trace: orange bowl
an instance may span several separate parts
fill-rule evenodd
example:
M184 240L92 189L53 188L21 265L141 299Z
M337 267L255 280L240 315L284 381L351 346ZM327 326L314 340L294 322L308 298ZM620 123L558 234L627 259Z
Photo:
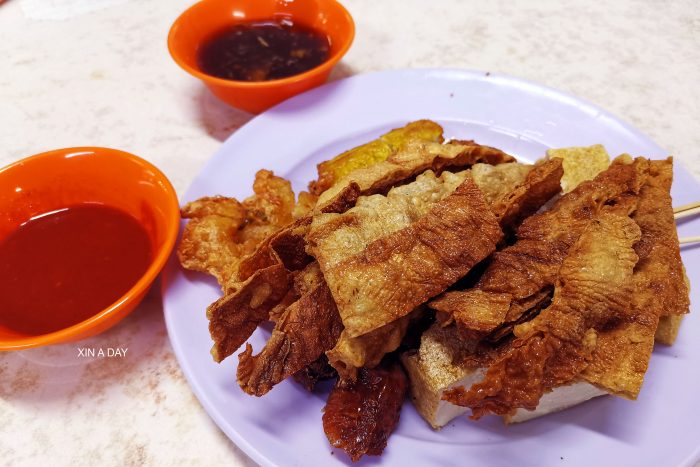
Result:
M351 16L343 6L334 0L203 0L186 10L172 25L168 38L168 45L171 56L184 70L203 81L212 93L228 104L252 113L259 113L292 96L322 84L326 81L332 68L348 50L354 38L354 23ZM328 37L330 42L329 58L322 64L306 72L282 79L254 82L226 80L209 75L201 71L198 62L198 53L201 46L223 29L236 23L287 18L298 24L315 29Z
M134 286L113 304L84 321L57 331L40 335L27 335L0 325L0 350L13 350L79 340L104 331L124 318L140 303L171 253L179 228L179 205L174 189L164 174L147 161L128 153L112 149L92 147L78 147L56 150L32 156L0 169L0 241L26 221L37 215L88 202L97 202L122 210L137 219L148 234L152 247L153 257L147 270Z

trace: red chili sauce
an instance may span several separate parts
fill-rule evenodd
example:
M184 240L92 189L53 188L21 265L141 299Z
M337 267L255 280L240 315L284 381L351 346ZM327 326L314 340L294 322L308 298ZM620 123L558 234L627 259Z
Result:
M328 59L330 47L328 37L312 29L295 24L288 20L278 21L271 20L236 24L222 31L204 44L199 52L199 65L205 73L224 79L240 81L262 81L279 79L299 74L316 67Z
M0 324L17 332L34 335L52 332L80 322L94 315L115 302L134 285L147 269L151 258L151 244L146 232L136 219L120 210L100 204L90 203L62 209L33 218L22 225L0 242Z

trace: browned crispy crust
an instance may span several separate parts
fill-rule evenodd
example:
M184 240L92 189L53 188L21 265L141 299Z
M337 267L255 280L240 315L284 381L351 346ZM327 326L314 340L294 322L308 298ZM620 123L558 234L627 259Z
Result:
M516 338L508 351L489 367L483 380L467 390L462 387L447 391L443 398L453 403L472 408L472 418L477 419L490 412L501 415L513 414L517 408L534 410L544 392L571 381L590 363L599 330L604 330L620 320L629 313L633 270L638 258L632 246L640 239L640 230L623 209L604 209L586 228L561 266L552 304L533 320L517 327L515 331Z
M351 181L339 192L322 206L319 207L319 211L323 213L342 213L352 208L355 204L357 200L363 193L363 192L359 185L355 182Z
M627 202L630 210L635 207L627 201L638 193L647 176L648 160L638 159L632 164L615 164L592 180L585 182L558 200L550 210L527 218L518 229L516 243L494 254L491 262L474 289L463 291L454 291L429 303L430 307L439 310L437 317L445 325L454 320L466 337L483 336L493 331L502 324L517 321L521 315L529 310L523 303L539 303L539 300L530 300L553 286L562 263L571 248L591 221L606 204ZM474 301L471 295L496 294L493 299L479 298L479 303L484 304L478 315L471 314L469 310L461 308L461 304L467 304ZM511 306L505 307L500 299L507 295L511 296ZM485 306L492 302L494 306Z
M213 275L223 287L235 272L235 267L242 248L235 240L237 232L245 222L246 212L242 205L235 199L217 196L203 198L185 205L181 210L181 216L190 220L185 227L177 252L178 258L181 264L185 268Z
M443 326L450 325L454 320L458 323L463 339L479 339L494 330L502 324L512 303L512 296L507 293L492 293L477 289L473 289L466 293L462 291L448 291L433 301L428 305L438 312L437 316Z
M337 371L341 379L348 380L354 380L357 375L357 370L362 367L373 368L379 364L385 355L397 349L400 345L412 321L419 319L423 310L419 308L405 316L365 334L355 337L349 337L347 333L343 332L335 346L327 354L330 363Z
M315 390L316 386L319 382L331 379L337 377L337 372L329 363L325 354L292 375L295 381L310 392Z
M260 270L255 273L233 293L225 296L210 305L207 309L207 316L209 320L209 330L214 343L211 352L215 361L219 362L233 353L247 340L261 322L266 321L272 308L285 297L292 284L291 278L282 264L276 264Z
M226 316L229 322L246 321L246 325L239 329L226 328L219 322L210 325L215 343L215 350L225 346L226 352L212 351L217 361L221 361L228 356L250 336L258 324L268 319L278 322L290 313L287 309L296 301L309 300L312 287L303 281L310 281L311 274L303 274L303 269L319 271L314 259L306 253L306 236L312 218L307 215L268 235L249 256L243 258L237 266L237 278L241 281L248 281L248 286L237 284L236 287L248 289L252 287L263 288L266 280L273 278L276 282L266 284L276 290L265 303L265 309L251 311L245 304L245 299L233 299L230 294L209 306L213 310L219 310L225 305ZM356 197L350 191L338 199L337 209L342 202L346 205L354 204ZM328 348L324 348L321 352L328 350L337 342L337 335ZM260 271L275 271L274 278ZM295 280L295 271L302 271L297 277L301 277L305 280ZM249 284L252 277L256 277L253 284ZM318 271L317 274L320 278L319 284L323 279ZM277 345L277 341L273 341L270 345ZM226 332L231 332L230 336L226 337ZM272 357L267 364L272 365Z
M639 205L633 217L642 230L642 240L634 247L640 257L639 272L643 272L647 278L648 286L643 294L637 296L654 308L659 316L683 315L689 312L689 290L685 278L676 229L670 192L673 178L673 160L670 158L663 161L650 161L650 177L640 193Z
M561 191L560 181L563 175L563 167L561 159L552 159L536 164L528 174L524 182L518 186L504 197L493 204L492 209L504 232L511 233L516 229L524 219L532 215L542 206L555 195Z
M380 455L386 446L388 438L398 423L401 409L408 385L408 380L398 363L394 363L387 367L379 367L372 369L361 369L355 382L338 382L330 394L324 410L323 419L324 430L331 445L344 450L355 463L364 455Z
M256 356L252 355L252 346L248 343L244 352L240 354L237 375L238 383L245 392L259 397L267 393L272 387L310 364L335 345L343 328L335 304L329 291L321 275L320 282L313 289L304 294L278 317L272 334L262 351Z
M664 161L650 161L650 176L640 192L638 207L632 217L641 229L641 239L634 247L640 259L635 268L633 279L634 291L630 298L633 305L616 326L600 333L591 364L582 372L582 378L619 396L635 399L640 391L648 365L660 316L687 312L689 304L687 285L684 280L670 194L673 171L671 159Z
M306 251L306 238L312 219L312 215L306 215L297 219L292 223L273 233L263 240L251 254L240 261L238 276L240 280L245 280L258 270L281 262L290 271L300 270L313 261L313 257L309 256ZM341 213L353 207L359 196L359 189L356 184L351 184L342 191L333 203L322 209L322 213Z
M290 182L284 178L275 176L271 170L260 170L256 174L253 186L254 196L245 199L242 204L246 211L246 225L248 232L242 234L245 242L246 234L261 238L292 222L295 199ZM258 228L262 232L256 232Z
M256 250L257 246L268 237L293 221L295 208L294 194L290 182L266 170L261 170L256 173L253 189L255 194L241 203L232 198L218 197L205 197L184 206L181 211L182 217L190 219L184 229L177 253L183 267L194 270L208 273L216 277L225 294L235 291L238 283L244 281L250 274L242 279L238 274L241 260Z
M475 265L495 250L495 245L502 238L502 233L493 214L487 207L480 191L471 178L467 178L453 193L437 203L423 216L406 228L371 242L364 251L323 270L337 304L349 337L362 335L404 316L431 297L440 293L465 274Z
M311 221L310 217L306 216L299 219L270 235L263 240L251 254L240 261L238 276L241 280L245 280L258 270L276 264L283 264L289 271L300 270L313 260L305 251L305 236Z

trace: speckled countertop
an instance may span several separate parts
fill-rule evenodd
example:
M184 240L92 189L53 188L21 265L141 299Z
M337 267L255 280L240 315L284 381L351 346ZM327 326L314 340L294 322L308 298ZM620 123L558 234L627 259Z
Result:
M669 2L633 0L607 2L543 0L538 2L503 0L489 1L345 0L358 25L355 44L333 76L337 78L372 70L408 67L465 67L511 74L567 91L600 105L636 126L674 155L700 179L700 4L695 0ZM169 176L178 192L182 194L196 173L226 137L252 117L219 103L194 79L182 72L169 58L164 41L171 23L192 0L0 0L0 166L51 148L86 145L117 147L149 159ZM0 463L16 465L255 465L214 426L191 392L179 368L167 338L158 285L140 307L122 323L102 335L80 343L26 351L0 354ZM79 348L129 348L124 357L87 358L79 356Z

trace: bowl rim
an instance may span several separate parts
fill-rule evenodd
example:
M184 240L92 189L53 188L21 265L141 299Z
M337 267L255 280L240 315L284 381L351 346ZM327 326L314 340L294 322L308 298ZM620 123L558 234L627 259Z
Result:
M280 79L257 81L243 81L223 79L203 72L196 68L189 65L181 58L177 49L174 45L174 37L176 29L183 23L188 15L201 4L216 0L200 0L183 11L177 18L170 27L167 39L168 50L173 59L183 70L205 82L227 87L235 87L247 89L261 89L298 83L316 75L323 73L336 65L347 52L353 43L355 35L355 24L352 16L342 4L336 0L323 0L328 3L336 5L349 26L349 32L337 52L319 65L304 72Z
M180 225L180 212L179 203L176 192L170 181L163 172L150 162L131 153L117 149L93 146L81 146L56 149L26 157L0 168L0 174L30 162L36 162L42 159L66 156L67 154L80 152L107 155L115 155L135 162L154 173L159 183L165 190L168 201L164 208L166 216L165 232L164 241L157 249L147 269L133 286L118 299L110 305L85 320L70 326L48 333L31 336L25 336L14 338L0 338L0 351L18 350L54 344L65 343L80 339L84 333L119 311L131 305L136 306L153 283L169 258L175 245ZM129 315L130 311L120 318Z

